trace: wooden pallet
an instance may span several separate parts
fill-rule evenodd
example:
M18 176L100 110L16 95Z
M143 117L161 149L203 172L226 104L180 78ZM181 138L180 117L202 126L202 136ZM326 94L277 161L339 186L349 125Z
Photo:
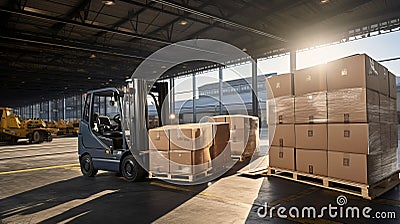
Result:
M316 175L309 174L300 172L277 168L269 167L267 174L269 176L273 176L282 178L298 182L320 187L345 193L350 194L364 198L370 200L379 196L383 194L396 186L400 183L399 174L400 170L395 172L386 178L374 184L368 185L339 179Z
M149 172L149 178L155 178L159 179L170 180L186 182L192 182L206 177L210 175L211 173L211 169L210 169L205 170L205 171L194 174L189 174L169 173L161 173Z

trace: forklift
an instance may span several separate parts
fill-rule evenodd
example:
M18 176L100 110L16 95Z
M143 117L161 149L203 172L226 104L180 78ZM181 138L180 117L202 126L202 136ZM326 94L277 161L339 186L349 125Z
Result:
M122 91L115 88L106 88L89 91L85 94L85 104L81 120L79 124L78 143L78 150L80 166L82 174L87 177L92 177L96 175L99 170L111 171L123 176L126 180L131 182L143 179L147 176L147 172L149 164L148 151L148 117L147 98L148 94L158 101L156 104L157 112L159 116L159 126L163 125L160 118L169 114L169 104L167 103L168 83L158 82L150 85L148 81L137 79L129 79L127 85ZM154 94L154 93L158 94L158 100Z

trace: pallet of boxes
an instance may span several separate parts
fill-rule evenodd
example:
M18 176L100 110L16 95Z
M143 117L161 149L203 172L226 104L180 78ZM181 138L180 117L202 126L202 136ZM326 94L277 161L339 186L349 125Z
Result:
M275 176L360 196L367 199L371 199L384 193L400 183L399 177L397 145L398 141L397 126L396 86L395 76L384 67L365 54L355 55L330 62L326 64L295 71L295 73L275 76L267 79L274 97L268 98L270 139L271 145L269 154L270 164L268 175Z
M229 142L230 146L231 154L233 158L237 158L241 161L251 158L259 146L259 121L258 117L246 115L220 115L209 118L211 122L226 122L229 124L230 138Z
M224 159L230 157L229 138L229 123L197 123L193 124L169 125L149 130L149 176L153 178L192 182L204 178L225 168L229 161Z

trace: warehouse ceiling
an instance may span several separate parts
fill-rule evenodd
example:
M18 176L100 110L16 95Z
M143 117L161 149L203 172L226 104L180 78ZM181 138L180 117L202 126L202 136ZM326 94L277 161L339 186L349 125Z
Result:
M392 31L398 29L400 14L400 1L396 0L216 0L109 0L1 0L0 5L0 70L1 74L0 93L0 105L12 107L83 92L89 89L122 85L141 61L153 52L171 43L196 38L206 38L224 41L242 49L255 58L287 53L289 49L299 49L339 41L345 41L354 36L361 35L368 36L378 31ZM177 67L169 73L173 74L204 64L197 63Z

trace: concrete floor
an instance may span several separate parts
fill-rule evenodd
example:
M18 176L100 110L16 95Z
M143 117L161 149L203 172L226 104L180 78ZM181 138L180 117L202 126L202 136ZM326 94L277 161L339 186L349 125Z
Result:
M325 216L320 220L292 219L282 219L275 216L262 218L256 214L260 207L266 203L270 206L314 206L318 208L330 204L336 204L336 198L342 194L273 177L248 177L236 175L236 171L242 168L246 163L237 164L229 173L209 185L185 186L179 186L156 180L151 180L135 183L129 183L109 172L101 172L94 178L85 178L80 174L76 150L77 138L56 138L53 142L29 145L22 143L15 146L0 146L0 223L107 223L111 222L126 223L147 223L151 222L162 223L268 223L313 223L317 222L326 223L357 223L358 219L333 219ZM400 187L396 187L391 191L372 201L367 200L347 195L348 205L369 206L375 211L394 211L400 218ZM399 218L387 220L379 220L379 223L398 223ZM376 223L377 220L361 220L367 222Z

